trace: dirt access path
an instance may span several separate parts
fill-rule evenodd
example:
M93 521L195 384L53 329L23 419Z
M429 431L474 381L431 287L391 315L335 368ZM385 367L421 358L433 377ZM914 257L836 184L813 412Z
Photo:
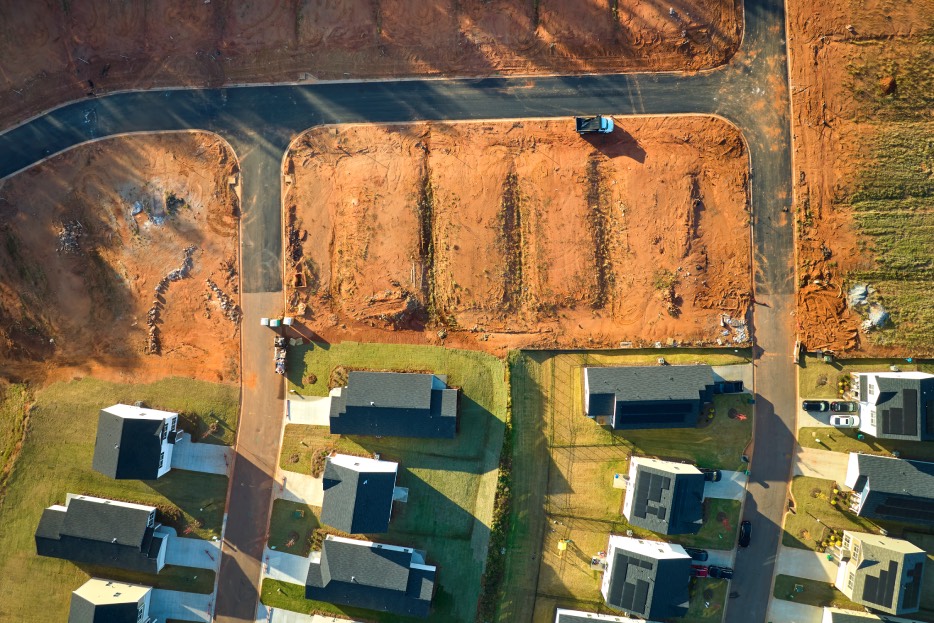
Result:
M728 123L709 117L643 118L620 118L612 135L586 139L573 132L573 120L322 127L300 138L287 160L287 271L291 306L322 339L450 344L500 354L517 347L580 348L619 347L621 341L640 346L672 340L685 344L739 343L735 332L721 326L721 314L744 319L750 298L750 245L747 204L747 155L740 133Z
M802 343L810 350L827 349L869 356L934 354L930 327L931 243L934 227L930 203L915 198L933 193L929 162L923 147L933 137L934 43L922 34L934 28L934 0L915 2L832 0L815 9L812 2L792 0L788 4L792 89L799 283L797 317ZM854 282L865 281L878 290L878 299L891 309L898 325L891 334L861 330L867 307L855 310L847 305L846 294ZM914 182L911 170L924 179L928 181Z
M237 173L237 164L223 140L199 132L166 135L114 138L78 147L0 183L0 366L7 375L36 382L63 380L86 375L117 381L144 382L170 375L225 382L239 382L238 202L228 179ZM147 324L152 312L154 345Z
M128 3L76 2L20 2L5 0L0 3L0 117L7 124L66 101L115 90L176 86L220 86L225 84L425 75L477 75L630 71L695 70L720 65L733 55L742 37L742 7L737 0L673 0L663 3L646 0L455 0L274 0L252 3L243 2L170 0Z

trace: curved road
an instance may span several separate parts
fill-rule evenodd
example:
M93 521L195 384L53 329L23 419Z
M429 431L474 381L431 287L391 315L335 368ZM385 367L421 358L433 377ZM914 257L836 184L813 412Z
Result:
M749 146L754 258L756 366L755 452L744 515L753 522L753 544L738 554L731 590L740 594L729 602L728 623L765 622L794 443L795 368L792 362L794 291L791 165L784 7L782 0L746 0L744 41L739 51L727 66L697 74L671 73L403 81L243 87L224 89L155 91L117 94L68 104L0 134L0 180L52 155L90 140L126 133L200 129L215 132L228 140L240 159L242 186L241 257L244 322L242 335L243 393L238 443L228 502L230 520L226 530L215 615L217 621L253 621L278 450L284 387L269 365L267 337L254 318L279 312L282 304L281 161L291 139L316 124L351 122L391 122L565 116L590 112L618 115L704 113L721 115L741 128ZM530 613L515 613L515 620L532 617Z

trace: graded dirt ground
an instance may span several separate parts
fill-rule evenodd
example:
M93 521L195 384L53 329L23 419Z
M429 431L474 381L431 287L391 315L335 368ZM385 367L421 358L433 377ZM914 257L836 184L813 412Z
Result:
M478 75L624 71L694 70L721 65L733 55L742 37L742 3L738 0L673 0L663 3L646 0L389 0L274 0L255 2L165 0L125 3L0 0L0 117L7 124L63 102L116 90L174 86L219 86L228 84L422 75Z
M5 376L37 384L86 376L121 382L144 382L172 375L230 383L239 381L239 325L221 309L220 297L206 282L209 278L229 299L229 307L238 305L239 228L238 200L229 178L236 177L237 165L224 141L202 132L165 135L116 138L81 146L0 182L0 364ZM148 320L155 306L154 322L159 354L151 354ZM159 282L179 268L185 275L156 292ZM184 271L186 254L190 254L190 266Z
M747 153L740 132L721 119L694 117L620 119L613 134L587 139L575 134L572 120L320 127L298 139L286 160L286 277L291 306L319 339L450 344L500 354L515 347L598 348L677 342L681 344L734 344L738 333L722 327L722 313L742 320L750 302L750 245L747 204Z
M808 350L828 349L866 356L929 355L934 352L934 309L930 304L934 281L934 179L931 175L931 146L934 134L934 0L907 3L884 0L831 0L816 10L812 2L791 0L788 4L794 143L794 175L798 238L798 321L800 339ZM873 304L881 305L892 317L884 328L867 331L862 326ZM845 295L856 283L869 286L868 304L849 306Z

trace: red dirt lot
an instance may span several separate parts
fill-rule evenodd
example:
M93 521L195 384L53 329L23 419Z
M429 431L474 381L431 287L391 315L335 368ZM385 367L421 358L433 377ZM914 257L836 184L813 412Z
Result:
M619 347L622 341L637 346L672 340L682 343L734 343L721 324L721 312L743 319L750 299L750 262L747 199L747 151L738 130L722 120L706 117L619 119L613 135L585 140L574 133L573 120L323 127L308 132L295 143L286 164L286 257L290 304L322 340L445 342L500 354L513 347Z
M416 75L472 75L641 70L694 70L721 65L735 53L742 36L742 3L738 0L673 0L663 3L647 0L369 0L271 0L260 2L161 0L150 2L77 2L0 0L0 116L7 124L66 101L119 89L164 86L211 86L262 81L290 81Z
M205 281L209 279L238 305L238 199L228 180L237 173L236 161L224 142L209 134L187 133L110 139L72 149L0 183L0 366L11 376L37 381L65 379L92 374L98 378L139 382L175 375L214 381L236 382L239 378L239 325L224 314L218 296ZM168 283L157 296L156 285L173 270L182 268L189 246L192 262L186 276ZM155 325L160 354L149 354L148 314L156 301Z
M788 18L793 115L795 200L798 223L798 295L797 318L802 344L809 350L825 349L876 356L913 354L919 357L931 344L888 345L859 329L863 318L847 307L845 295L856 271L871 271L884 259L884 251L875 252L872 238L861 233L851 200L866 170L878 166L872 161L871 146L902 127L914 116L931 124L930 91L926 95L928 103L911 109L912 88L927 90L931 84L930 66L916 60L924 49L931 58L930 33L934 27L934 0L905 3L885 0L831 0L817 5L805 0L791 0L788 4Z

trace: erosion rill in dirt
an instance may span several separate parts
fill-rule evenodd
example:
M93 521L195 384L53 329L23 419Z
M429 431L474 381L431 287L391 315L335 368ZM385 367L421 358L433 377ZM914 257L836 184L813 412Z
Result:
M503 184L502 210L500 215L502 236L501 243L505 260L504 273L503 305L506 310L514 311L521 306L524 289L523 284L523 271L525 247L523 243L523 234L522 203L518 178L513 164Z
M589 225L593 240L594 272L596 281L591 304L594 309L603 309L607 303L607 290L612 287L613 277L613 268L611 262L610 243L608 234L609 222L609 216L607 208L599 154L591 154L588 160L587 169L587 204L589 215Z

